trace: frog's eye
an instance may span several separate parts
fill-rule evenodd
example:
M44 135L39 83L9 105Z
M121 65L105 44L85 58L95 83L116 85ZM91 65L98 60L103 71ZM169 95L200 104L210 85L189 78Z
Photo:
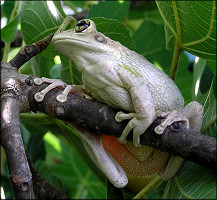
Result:
M102 37L104 36L99 35L95 35L94 38L97 42L104 43L105 45L107 41L106 38Z
M82 20L77 23L75 27L75 32L82 32L87 29L90 25L90 21L86 19L84 20Z

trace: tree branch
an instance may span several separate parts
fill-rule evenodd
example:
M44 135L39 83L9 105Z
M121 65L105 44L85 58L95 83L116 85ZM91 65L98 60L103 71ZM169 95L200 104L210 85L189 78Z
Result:
M52 34L47 37L32 45L22 48L14 58L8 63L1 63L1 144L5 150L8 166L10 179L14 193L15 199L34 199L33 188L34 185L34 190L39 198L50 199L69 199L69 197L58 190L42 179L29 160L30 166L29 167L23 143L20 129L19 114L22 112L26 112L30 111L28 92L33 84L31 76L24 75L18 74L18 68L32 57L36 55L45 49L48 45L52 37ZM32 183L32 174L33 176L33 185ZM30 169L31 168L32 173L31 175ZM44 187L42 191L42 186Z
M2 77L3 81L8 80L7 82L3 82L4 89L1 96L1 134L2 146L4 147L7 159L9 171L10 179L13 188L15 199L33 199L33 195L32 176L28 164L22 140L20 129L19 114L21 107L19 96L19 89L18 82L16 82L12 79L7 79L9 76L13 76L15 74L15 70L13 68L7 71L11 74L7 74L2 72L3 76ZM3 79L4 76L6 79Z
M76 95L70 94L66 103L60 103L54 98L61 93L62 89L55 89L47 94L42 103L36 103L33 99L33 94L45 88L48 84L43 84L42 86L38 86L38 89L35 88L30 91L29 97L32 97L30 101L32 106L34 104L34 109L46 113L48 116L62 120L72 125L81 126L96 132L98 134L104 134L119 137L129 121L117 122L114 120L116 114L119 110L112 108L105 104L83 98L77 94ZM141 134L141 144L153 147L170 152L183 158L194 162L212 170L216 171L215 164L216 166L216 139L194 131L186 129L176 122L171 126L167 127L162 135L158 135L154 132L154 128L161 123L161 118L157 118L154 122L142 136ZM126 138L132 142L132 133Z

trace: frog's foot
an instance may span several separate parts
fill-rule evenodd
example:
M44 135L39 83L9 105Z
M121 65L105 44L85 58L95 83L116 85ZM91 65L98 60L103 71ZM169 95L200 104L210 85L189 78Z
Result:
M173 177L178 171L184 159L178 156L171 155L170 160L169 160L167 165L165 169L159 174L162 179L166 181L167 181Z
M135 113L131 113L127 114L121 111L117 113L115 117L115 119L117 122L121 122L122 120L131 119L135 117ZM116 139L121 143L124 144L128 143L127 142L126 137L127 137L131 129L133 128L131 124L130 126L127 126L122 133L122 135Z
M186 116L175 110L173 110L173 111L169 113L169 112L162 113L160 116L161 117L165 117L164 121L159 125L155 127L154 131L158 134L162 134L166 128L166 127L170 125L174 122L178 121L184 123L187 128L189 128L189 122Z
M190 128L195 131L200 132L202 125L203 118L203 114L204 110L202 105L199 103L195 101L193 101L191 102L185 106L183 110L182 111L183 115L184 113L187 118L188 118L189 122Z
M115 119L117 122L121 122L122 120L131 119L123 131L121 135L118 139L119 142L123 144L126 144L127 142L126 138L130 132L132 129L133 131L133 142L135 147L139 147L143 146L140 143L140 135L144 133L149 126L153 121L153 119L149 118L139 118L136 113L131 113L127 114L122 112L118 112L115 117Z
M76 88L74 86L70 85L68 85L64 82L60 80L56 79L50 79L42 77L43 78L36 78L34 79L34 83L37 85L41 85L43 83L50 83L50 85L41 91L37 93L34 95L34 99L38 102L44 101L43 100L44 98L47 93L53 89L58 87L63 88L65 88L63 92L59 95L56 97L57 101L62 102L66 102L67 100L67 96L70 91L76 92Z

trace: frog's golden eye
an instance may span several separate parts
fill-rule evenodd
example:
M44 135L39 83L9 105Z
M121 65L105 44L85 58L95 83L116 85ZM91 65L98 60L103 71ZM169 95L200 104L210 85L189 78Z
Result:
M104 36L99 35L95 35L94 38L95 40L101 43L107 44L105 43L107 42L106 38L102 37Z
M82 32L87 29L90 25L90 21L86 19L84 20L82 20L77 23L75 27L75 32Z

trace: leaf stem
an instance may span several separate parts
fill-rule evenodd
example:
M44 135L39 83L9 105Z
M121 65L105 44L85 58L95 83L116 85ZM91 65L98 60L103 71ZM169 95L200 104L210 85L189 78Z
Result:
M192 197L185 192L180 184L180 182L177 177L176 175L174 178L174 179L177 187L181 194L188 199L194 199Z
M145 195L154 189L158 186L163 182L163 179L158 176L156 178L152 180L149 184L140 191L133 199L140 199L144 198Z
M76 25L77 21L73 16L67 16L63 21L59 28L55 33L54 35L58 34L60 31L64 31L69 24L71 23L72 27L74 27Z
M202 127L201 132L201 133L205 132L208 128L212 126L212 123L213 125L216 121L216 115L214 116Z
M5 47L4 49L2 61L5 62L7 62L10 49L11 42L7 42L5 43ZM13 10L12 11L10 18L8 23L10 23L16 16L19 3L19 1L15 1Z
M175 1L172 1L173 11L174 9L174 14L176 25L176 30L177 34L175 38L176 39L174 51L173 58L171 66L170 74L169 75L172 80L175 80L176 74L177 74L179 59L182 48L181 43L182 45L181 39L182 41L181 36L181 30L180 23L179 19L178 12L177 8L176 3Z
M6 42L5 45L3 55L2 61L5 62L7 62L9 52L10 48L11 42Z
M169 75L172 80L176 80L175 79L177 73L179 60L181 51L182 51L182 49L178 39L176 39L176 42L174 50L172 62L171 66L170 73Z

